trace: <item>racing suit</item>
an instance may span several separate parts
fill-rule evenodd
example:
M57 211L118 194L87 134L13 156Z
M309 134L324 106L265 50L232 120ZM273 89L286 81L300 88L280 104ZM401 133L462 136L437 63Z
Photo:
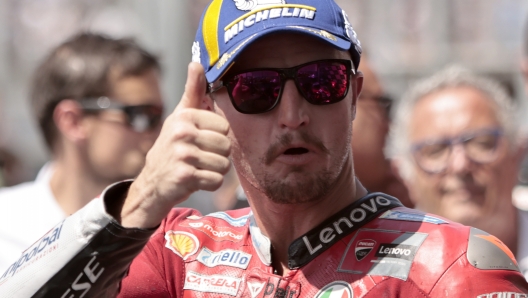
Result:
M156 230L124 229L106 212L104 202L121 197L130 183L119 183L106 190L102 200L96 200L57 226L27 250L0 278L0 297L7 297L156 297L317 297L321 298L382 297L465 297L494 298L527 297L528 285L519 271L514 256L498 239L480 230L454 223L439 217L402 207L398 200L381 193L371 193L345 208L293 242L289 247L288 272L283 276L275 274L271 262L271 241L261 233L249 208L203 216L193 209L174 209Z

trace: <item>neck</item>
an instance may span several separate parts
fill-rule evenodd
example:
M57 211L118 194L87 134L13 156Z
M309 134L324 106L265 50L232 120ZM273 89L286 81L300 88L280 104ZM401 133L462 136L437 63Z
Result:
M83 207L94 198L102 192L108 183L94 178L89 172L89 168L83 163L81 158L74 152L73 152L54 157L54 171L50 180L50 185L51 191L55 199L65 214L69 215L74 213Z
M315 227L329 217L360 198L367 194L367 192L355 177L352 166L349 166L342 174L331 188L330 192L323 197L311 202L296 204L280 204L271 200L259 190L255 188L247 181L241 180L241 184L245 190L251 205L256 222L263 234L270 239L272 247L272 259L273 265L278 274L284 274L289 271L288 266L288 249L290 244L295 240Z

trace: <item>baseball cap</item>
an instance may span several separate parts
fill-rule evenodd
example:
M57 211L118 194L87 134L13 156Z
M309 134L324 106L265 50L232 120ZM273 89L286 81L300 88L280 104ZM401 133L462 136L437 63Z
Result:
M334 0L213 0L207 7L202 16L192 49L192 60L201 63L205 70L207 81L213 82L220 78L245 48L258 39L268 34L276 32L298 32L310 35L320 39L332 45L341 50L350 51L355 70L359 65L361 51L361 46L344 10L337 5Z

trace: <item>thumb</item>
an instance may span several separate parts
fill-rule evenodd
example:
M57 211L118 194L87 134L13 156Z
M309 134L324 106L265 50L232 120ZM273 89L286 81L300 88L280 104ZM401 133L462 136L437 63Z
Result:
M192 62L188 65L188 69L187 80L185 86L185 90L179 104L177 105L176 110L184 108L200 108L202 99L206 93L206 82L205 73L202 65L196 62Z

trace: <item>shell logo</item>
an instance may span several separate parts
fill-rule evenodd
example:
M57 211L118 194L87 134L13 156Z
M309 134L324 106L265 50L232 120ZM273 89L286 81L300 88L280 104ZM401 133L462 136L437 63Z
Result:
M190 256L196 253L199 247L199 242L196 236L190 233L181 231L171 231L166 232L165 236L166 242L165 246L181 257L184 261Z
M329 284L324 287L317 293L315 297L318 298L353 298L353 292L351 286L350 288L350 284L344 281L336 281Z

